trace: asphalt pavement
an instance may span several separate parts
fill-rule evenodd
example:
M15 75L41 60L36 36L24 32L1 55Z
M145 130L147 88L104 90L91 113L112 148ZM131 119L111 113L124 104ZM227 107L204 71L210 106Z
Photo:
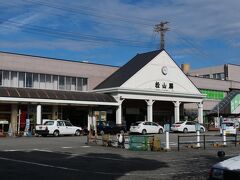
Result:
M235 146L230 144L226 147L216 147L210 146L205 150L202 148L198 149L188 148L183 148L178 153L176 146L172 146L172 150L168 152L136 151L132 151L125 149L110 147L104 147L100 141L98 144L85 144L86 140L86 136L77 137L70 136L66 137L14 137L0 138L0 178L9 180L14 179L23 180L34 179L38 180L53 179L63 180L78 179L162 179L207 179L209 169L215 163L236 155L240 154L240 145ZM221 158L217 157L217 151L224 150L227 157ZM173 145L179 134L172 134L169 138ZM162 143L164 143L164 135L161 135ZM189 140L191 142L194 138Z

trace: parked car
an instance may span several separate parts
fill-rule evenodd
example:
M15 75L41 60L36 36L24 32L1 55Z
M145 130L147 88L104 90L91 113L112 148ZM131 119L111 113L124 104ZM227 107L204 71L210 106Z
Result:
M63 120L45 120L43 124L44 125L37 125L36 128L35 133L39 135L45 136L50 135L52 135L56 137L60 135L73 135L80 136L81 132L82 132L82 128L81 127L73 126L69 121Z
M225 160L214 165L212 167L209 173L209 180L235 180L240 179L240 155L226 160Z
M164 128L160 125L154 122L149 122L139 121L135 123L133 123L130 127L130 133L139 133L143 134L152 133L158 133L162 134L164 132Z
M222 126L225 125L225 132L226 134L235 135L237 132L237 128L238 128L235 124L234 122L224 122L223 121ZM222 136L222 129L220 126L220 133Z
M100 134L116 134L122 132L120 131L127 132L126 126L122 125L115 125L117 124L111 121L107 121L107 122L102 121L98 123L97 128L97 133Z
M190 121L182 121L172 124L171 129L171 131L178 132L182 132L186 133L191 132L196 132L196 123L198 122ZM205 127L204 126L200 124L200 132L202 133L206 131Z

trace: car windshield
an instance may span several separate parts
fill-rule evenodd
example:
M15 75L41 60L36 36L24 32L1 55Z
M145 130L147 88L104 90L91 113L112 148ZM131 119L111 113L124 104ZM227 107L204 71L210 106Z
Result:
M54 123L54 121L47 121L43 124L46 125L53 125Z
M173 123L176 124L182 124L184 122L176 122L178 123Z
M222 123L224 124L228 127L234 126L234 123Z
M142 122L136 122L131 125L133 126L137 126Z

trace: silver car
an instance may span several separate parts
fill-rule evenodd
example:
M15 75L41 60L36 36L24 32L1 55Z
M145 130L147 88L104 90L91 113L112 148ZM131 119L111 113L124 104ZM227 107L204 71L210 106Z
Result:
M239 180L240 178L240 155L238 156L225 160L214 165L212 167L209 173L209 180Z

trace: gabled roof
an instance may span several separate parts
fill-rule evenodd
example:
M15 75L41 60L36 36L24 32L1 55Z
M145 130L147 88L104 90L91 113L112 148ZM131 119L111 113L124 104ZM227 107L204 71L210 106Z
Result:
M162 51L163 50L155 50L157 51L145 52L147 53L138 54L127 63L115 72L105 80L93 89L103 89L108 88L119 87L136 73L143 67L148 63Z
M80 92L68 91L48 90L38 89L20 88L4 87L0 87L0 97L20 98L26 98L41 99L45 99L64 100L85 101L104 102L116 102L116 100L111 96L107 94L98 93Z

